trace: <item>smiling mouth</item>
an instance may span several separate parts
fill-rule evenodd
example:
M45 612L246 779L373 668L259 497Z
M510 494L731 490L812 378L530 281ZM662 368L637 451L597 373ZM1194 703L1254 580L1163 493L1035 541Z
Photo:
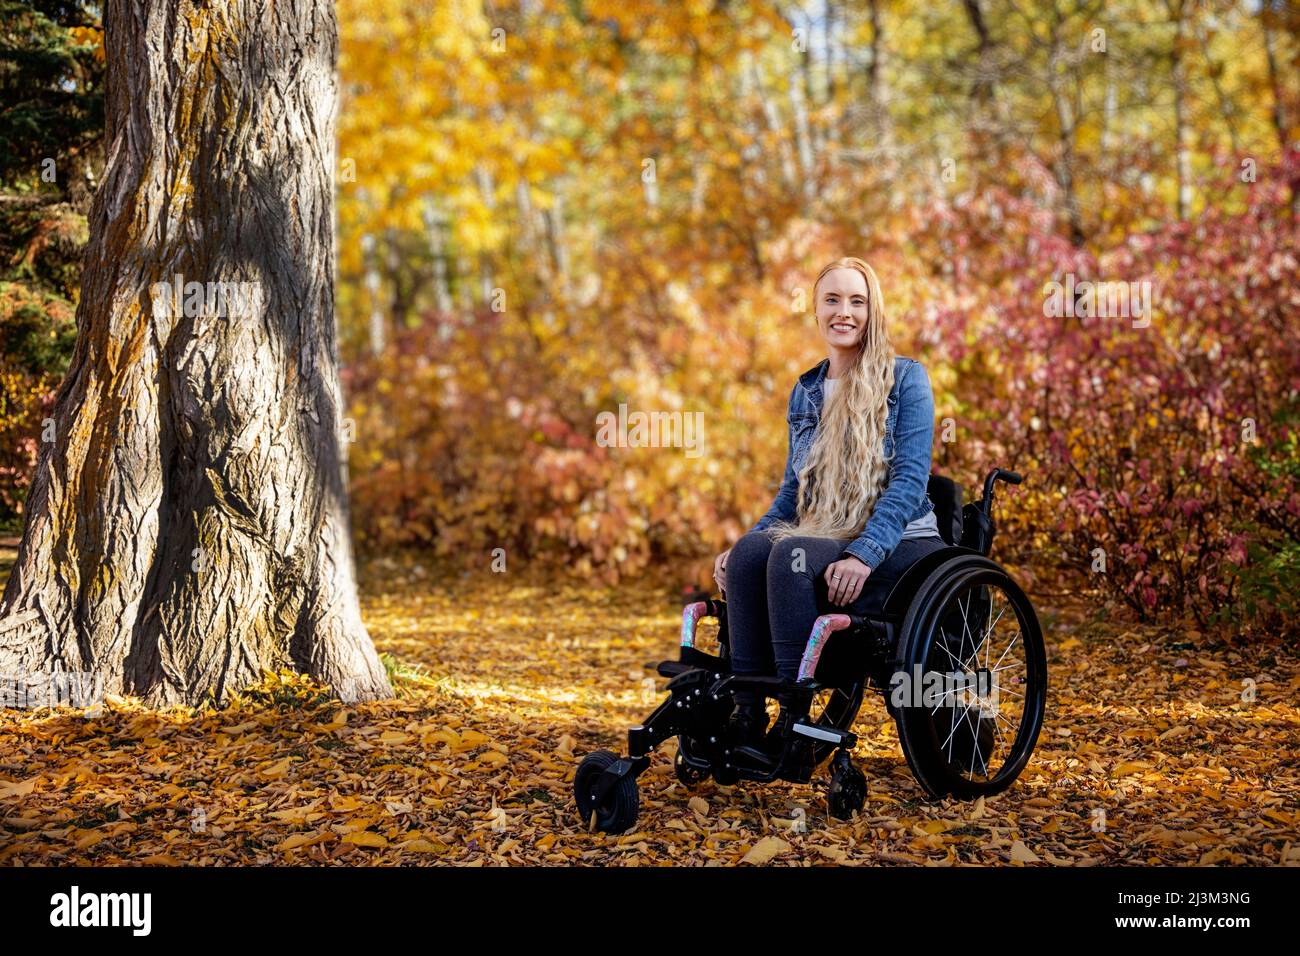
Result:
M844 323L833 323L829 326L831 330L839 332L849 332L857 330L855 325Z

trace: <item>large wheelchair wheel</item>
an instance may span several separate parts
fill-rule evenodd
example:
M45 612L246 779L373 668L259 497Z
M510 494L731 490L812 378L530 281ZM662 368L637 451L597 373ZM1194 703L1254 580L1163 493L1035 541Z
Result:
M896 719L902 750L918 782L934 799L951 795L964 800L1007 790L1021 772L1031 755L1042 726L1047 689L1045 649L1037 617L1025 593L999 565L981 555L961 555L939 565L918 588L902 624L894 675L886 698Z

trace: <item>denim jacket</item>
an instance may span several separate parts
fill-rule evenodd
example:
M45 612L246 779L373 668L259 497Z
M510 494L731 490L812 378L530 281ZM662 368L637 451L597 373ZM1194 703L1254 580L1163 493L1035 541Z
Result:
M898 356L895 363L895 380L888 400L888 413L884 443L885 456L894 453L886 484L861 534L846 546L843 553L857 557L874 570L895 550L907 525L934 510L926 490L930 473L934 422L933 393L925 367L917 360ZM799 474L815 436L823 401L823 383L830 364L826 358L819 365L802 374L792 390L788 405L789 450L783 479L771 508L750 530L759 532L776 520L795 520Z

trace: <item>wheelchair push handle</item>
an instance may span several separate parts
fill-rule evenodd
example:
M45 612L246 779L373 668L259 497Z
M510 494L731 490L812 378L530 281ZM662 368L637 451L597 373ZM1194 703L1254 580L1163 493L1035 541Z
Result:
M982 501L964 506L969 509L967 527L963 527L962 544L985 555L989 555L996 530L992 509L995 483L999 480L1018 485L1024 480L1020 473L994 467L987 475L984 482Z
M991 500L995 482L999 480L1005 481L1011 484L1018 485L1022 483L1023 477L1019 473L994 467L986 477L983 489L983 497L986 503Z
M981 509L987 517L992 517L991 510L995 482L999 480L1005 481L1011 484L1018 485L1022 483L1023 477L1020 473L994 467L988 474L984 482L983 497L981 504Z

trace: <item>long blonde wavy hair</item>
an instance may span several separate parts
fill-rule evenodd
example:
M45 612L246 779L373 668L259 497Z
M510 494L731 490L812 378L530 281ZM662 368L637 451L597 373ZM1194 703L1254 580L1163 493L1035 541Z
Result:
M895 350L889 338L879 281L872 267L857 257L842 257L823 267L814 284L814 310L820 281L832 270L850 267L864 276L868 292L867 317L857 352L846 372L841 375L830 399L824 402L814 441L799 472L799 487L795 522L778 520L768 527L776 541L796 534L849 540L861 534L888 479L889 467L883 448L888 412L888 397L894 385Z

